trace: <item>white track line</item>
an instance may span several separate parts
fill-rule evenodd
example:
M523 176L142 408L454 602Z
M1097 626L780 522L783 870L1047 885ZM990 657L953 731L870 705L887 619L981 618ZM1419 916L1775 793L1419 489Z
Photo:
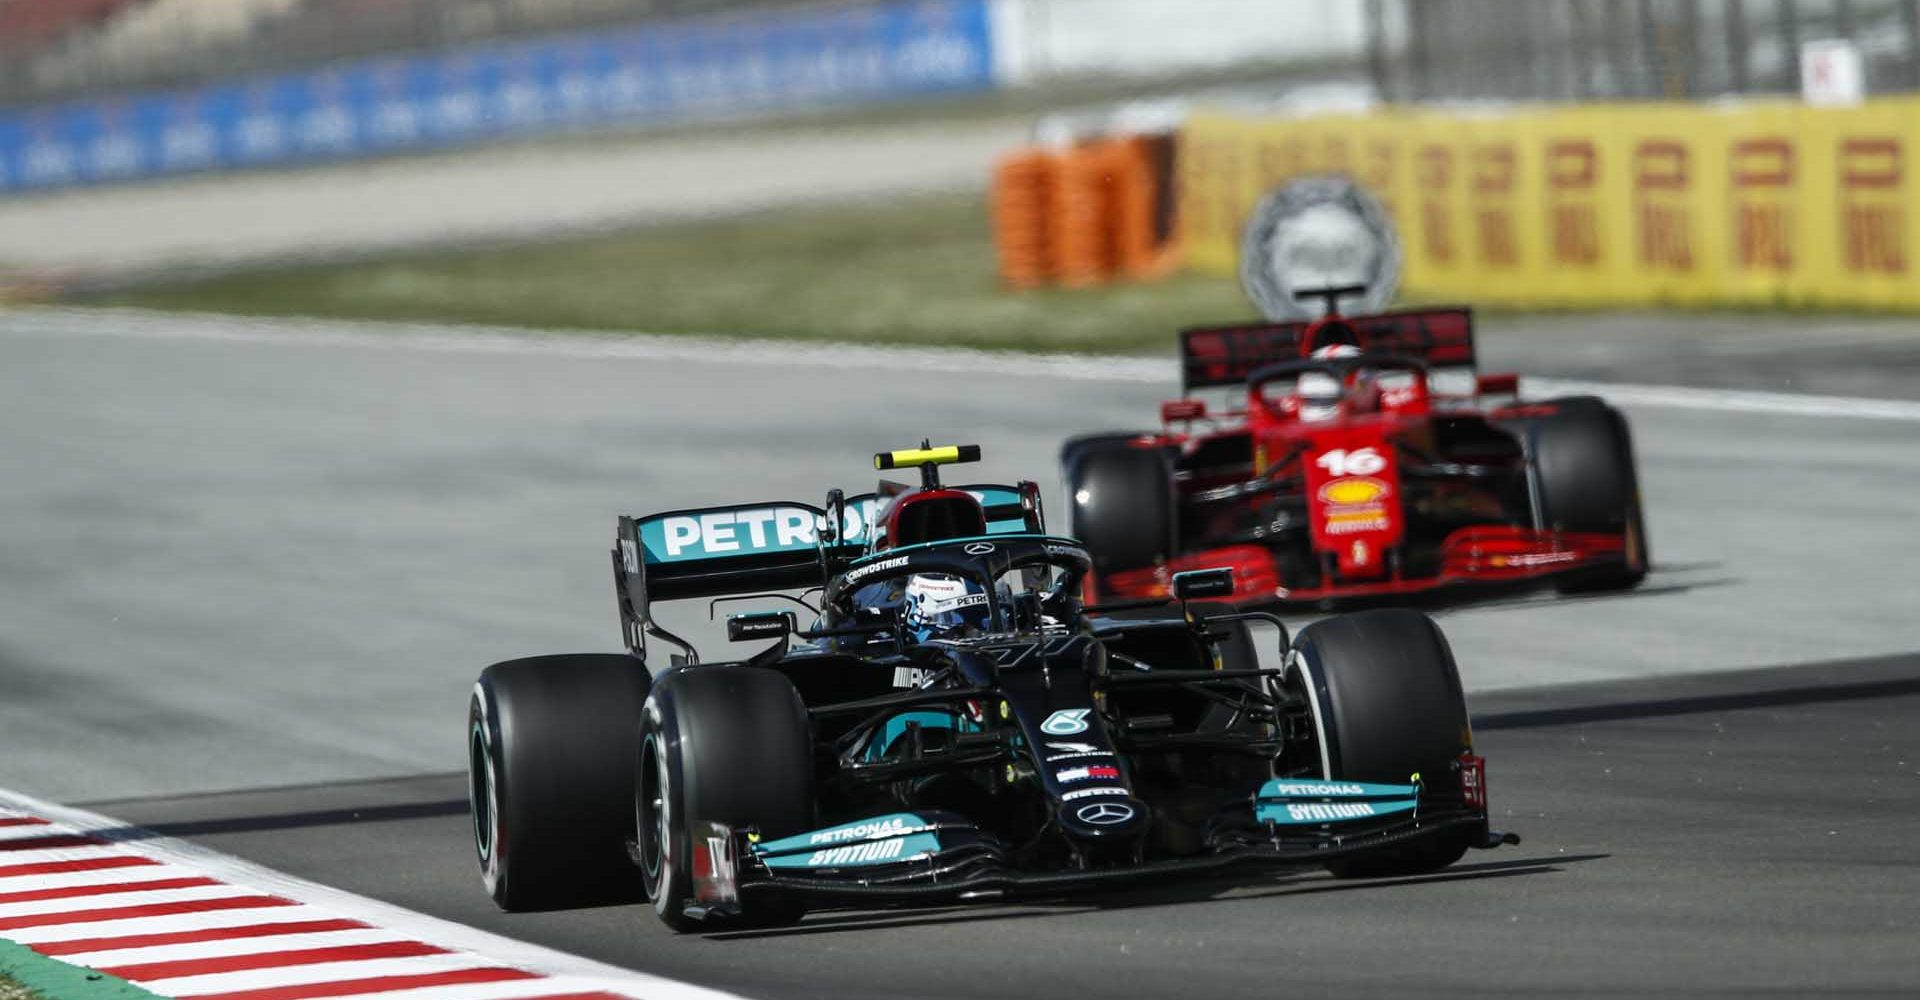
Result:
M498 967L502 963L477 954L451 953L450 954L321 963L167 978L133 980L140 985L168 997L186 997L285 986L414 975L470 969Z
M94 968L243 955L269 954L274 952L404 941L409 939L398 932L385 928L366 928L196 942L192 943L128 948L60 955L61 960Z
M19 929L0 932L0 936L27 945L44 944L211 929L279 924L335 918L340 915L328 910L297 905L275 907L201 912Z
M1165 382L1178 376L1173 363L1167 359L1048 354L954 348L907 348L878 345L694 336L544 331L502 327L267 318L111 309L34 308L0 312L0 332L246 343L290 343L443 353L533 355L561 358L697 362L744 366L1010 375L1090 381Z
M1597 395L1619 405L1813 417L1903 421L1920 421L1920 401L1780 393L1760 391L1729 390L1580 381L1528 377L1522 379L1522 386L1530 397L1572 395Z
M105 857L121 857L130 854L124 847L108 844L104 845L85 845L45 849L0 851L0 869L50 862L81 860Z
M919 348L713 337L542 331L499 327L270 318L112 309L28 308L0 312L0 334L42 334L274 344L290 343L446 353L539 355L564 358L661 361L789 368L990 375L1076 381L1163 384L1172 392L1179 375L1173 358L1044 354L952 348ZM1920 422L1920 401L1580 381L1526 377L1522 383L1529 396L1595 394L1626 406L1874 420Z
M194 877L203 873L190 869L160 863L142 866L7 877L0 877L0 897L15 893L94 886L119 885Z
M375 997L381 1000L511 1000L589 991L597 988L592 981L568 977L551 977L546 979L467 984L455 986L424 987L415 989L390 991L374 994L358 994L333 1000L364 1000Z
M179 888L35 900L29 902L0 904L0 919L70 912L79 912L126 907L259 895L255 891L241 885L220 882L210 885Z
M101 910L124 906L241 896L278 897L295 905L146 916L1 930L0 937L30 945L229 928L262 928L318 920L353 920L370 926L325 933L265 935L237 943L186 943L125 947L119 957L104 951L74 957L77 964L110 969L160 962L214 960L231 955L269 955L312 948L399 941L420 942L446 953L248 969L143 980L143 985L164 996L186 996L283 985L346 981L485 968L513 968L534 975L499 984L477 982L368 993L384 997L420 993L420 1000L481 1000L603 990L646 1000L734 1000L730 994L624 969L432 917L277 872L183 841L135 828L104 816L0 789L0 815L31 815L54 821L44 835L86 834L107 840L107 845L0 852L0 868L28 863L133 854L160 861L166 870L219 880L219 885L36 900L0 905L0 919ZM0 893L29 890L31 874L0 878ZM146 882L146 866L105 870L133 873Z

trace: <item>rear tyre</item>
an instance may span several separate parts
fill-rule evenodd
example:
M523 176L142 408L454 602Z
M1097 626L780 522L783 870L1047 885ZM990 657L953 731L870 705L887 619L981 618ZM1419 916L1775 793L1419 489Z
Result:
M642 883L658 917L675 931L690 931L701 924L684 913L693 900L691 828L698 821L724 823L735 829L754 828L767 840L805 832L813 826L813 764L810 723L799 694L785 677L768 669L736 666L692 666L673 671L660 680L646 704L640 729L632 796ZM743 894L739 923L764 926L792 923L805 914L798 900L759 893Z
M625 850L634 825L629 806L640 713L651 683L642 661L626 654L579 654L528 658L498 663L482 672L470 702L468 731L470 804L475 846L485 887L498 905L509 911L561 908L638 900L643 890Z
M1630 430L1622 414L1596 397L1575 397L1552 402L1559 412L1530 420L1528 426L1542 514L1548 527L1565 531L1614 533L1626 536L1626 560L1621 564L1579 571L1558 577L1555 585L1563 594L1629 589L1644 580L1650 562Z
M1453 782L1458 758L1473 747L1463 689L1451 651L1437 625L1425 614L1403 609L1361 611L1325 619L1301 631L1289 655L1290 681L1307 690L1313 706L1324 775L1327 779L1406 784L1417 773L1428 784ZM1330 863L1328 868L1338 877L1372 877L1425 873L1457 861L1474 840L1471 829L1415 841Z
M1163 564L1175 547L1176 504L1172 466L1161 448L1135 446L1138 436L1104 435L1070 442L1062 451L1062 468L1068 496L1069 531L1085 545L1092 556L1096 573L1102 574Z

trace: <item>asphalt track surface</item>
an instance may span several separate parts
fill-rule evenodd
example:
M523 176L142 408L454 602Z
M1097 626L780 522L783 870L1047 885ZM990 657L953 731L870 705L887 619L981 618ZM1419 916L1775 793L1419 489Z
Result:
M1474 705L1479 747L1489 758L1496 827L1522 832L1523 845L1470 855L1445 872L1413 879L1341 882L1319 872L1241 875L1064 900L1008 905L817 913L790 930L673 936L642 906L502 915L476 886L462 775L104 804L98 808L290 872L446 918L596 959L760 997L1078 997L1643 994L1911 996L1920 985L1920 874L1911 844L1920 812L1920 657L1904 656L1770 671L1630 681L1482 695Z
M865 486L865 454L926 436L982 443L981 479L1053 478L1053 452L1068 433L1140 425L1165 384L1013 364L896 364L880 353L831 348L803 366L746 351L599 350L595 342L410 336L335 327L270 329L182 317L27 312L0 317L0 786L158 824L250 859L443 916L655 972L764 995L955 995L1383 992L1438 982L1450 991L1910 992L1920 984L1920 883L1910 837L1920 826L1920 661L1909 575L1920 548L1911 520L1920 459L1916 422L1666 403L1627 406L1637 437L1657 570L1636 594L1569 601L1524 594L1437 608L1473 693L1500 818L1528 841L1414 885L1260 878L1069 904L911 914L823 914L780 936L672 939L632 908L506 917L487 907L469 863L457 736L473 674L495 658L617 646L605 560L613 514L724 501L816 498L828 485ZM1488 326L1485 355L1535 376L1857 394L1913 400L1911 323L1707 324L1698 337L1674 338L1672 317Z

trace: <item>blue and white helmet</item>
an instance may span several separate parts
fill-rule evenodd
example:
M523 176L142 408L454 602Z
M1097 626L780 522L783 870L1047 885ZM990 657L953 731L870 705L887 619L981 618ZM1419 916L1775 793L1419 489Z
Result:
M908 579L901 616L907 628L919 641L937 637L959 628L985 629L989 619L988 596L982 587L961 577L944 574L917 574Z

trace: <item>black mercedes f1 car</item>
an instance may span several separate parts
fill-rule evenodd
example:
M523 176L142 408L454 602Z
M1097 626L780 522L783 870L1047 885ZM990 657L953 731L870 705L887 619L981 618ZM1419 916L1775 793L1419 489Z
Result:
M620 519L612 564L627 653L551 656L502 662L484 670L471 701L469 730L472 824L485 887L506 910L554 908L645 898L673 929L790 923L817 906L1044 894L1232 866L1327 867L1341 877L1417 873L1450 865L1468 849L1518 841L1489 829L1483 759L1475 754L1460 680L1448 645L1433 622L1417 612L1379 609L1320 620L1291 640L1278 617L1207 602L1234 591L1229 570L1198 570L1175 577L1169 598L1089 607L1081 601L1091 558L1076 541L1047 535L1035 484L942 487L939 465L978 459L978 447L925 448L876 456L878 468L920 468L920 486L883 483L878 494L849 498L833 490L823 507L789 504L713 508ZM654 603L681 598L758 604L726 620L730 640L762 644L745 659L710 664L654 618Z

